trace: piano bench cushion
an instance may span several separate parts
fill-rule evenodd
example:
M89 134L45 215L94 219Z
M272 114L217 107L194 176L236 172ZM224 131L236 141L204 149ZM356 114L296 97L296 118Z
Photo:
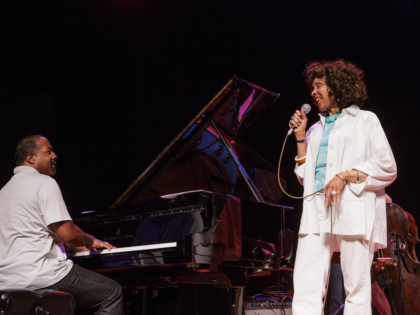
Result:
M49 314L54 315L74 315L75 311L75 301L74 297L70 293L58 291L50 290L47 292L42 293L42 300L41 305L46 305L49 310ZM41 315L43 314L38 314Z
M41 295L32 291L26 290L2 290L0 293L0 315L34 315L37 307L40 305L41 299Z
M75 304L74 297L70 294L62 292L47 290L44 292L38 292L38 293L28 290L0 290L0 315L45 315L49 314L60 315L74 315L75 309Z

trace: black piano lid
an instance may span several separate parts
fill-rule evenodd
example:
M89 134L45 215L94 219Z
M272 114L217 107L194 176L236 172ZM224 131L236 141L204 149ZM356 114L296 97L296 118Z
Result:
M265 109L279 98L280 94L268 91L254 84L233 76L228 82L187 125L115 202L109 209L133 206L156 199L161 195L183 191L203 189L228 194L232 192L223 188L219 188L208 182L209 175L203 176L204 169L218 168L217 163L210 165L204 165L209 161L198 161L190 156L195 154L190 151L199 145L205 132L210 133L211 120L215 121L228 136L243 147L247 146L241 139L243 129L252 124ZM223 182L228 176L223 179L218 176L211 176L213 182L219 181L223 187ZM181 183L183 175L199 174L185 179L185 183ZM253 152L254 159L260 163L262 158ZM167 172L165 179L160 179L163 172ZM222 170L215 170L217 174L227 172ZM155 184L160 180L161 184ZM246 147L246 151L251 150ZM173 170L174 166L178 170ZM180 158L184 160L179 162Z

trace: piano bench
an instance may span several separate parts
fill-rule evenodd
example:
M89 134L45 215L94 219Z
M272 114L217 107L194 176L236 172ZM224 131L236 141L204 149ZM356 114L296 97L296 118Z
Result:
M39 293L28 290L2 290L0 293L0 315L74 315L75 311L75 303L74 298L71 294L63 292L48 290Z

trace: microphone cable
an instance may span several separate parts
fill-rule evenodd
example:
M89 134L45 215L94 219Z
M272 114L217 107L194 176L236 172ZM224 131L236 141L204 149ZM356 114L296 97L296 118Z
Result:
M326 189L322 189L315 192L306 196L299 197L293 196L287 193L282 186L280 178L280 167L284 150L287 139L287 137L286 137L283 144L279 160L278 166L277 177L279 185L284 194L291 198L296 199L302 199L310 197L320 192L324 192L325 190Z

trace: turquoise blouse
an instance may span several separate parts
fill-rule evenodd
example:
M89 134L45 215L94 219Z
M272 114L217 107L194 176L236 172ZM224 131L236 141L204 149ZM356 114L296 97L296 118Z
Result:
M317 159L316 163L315 174L315 190L317 191L325 188L326 169L328 150L328 143L330 134L334 127L336 119L342 114L337 114L326 117L324 126L323 135L321 140Z

